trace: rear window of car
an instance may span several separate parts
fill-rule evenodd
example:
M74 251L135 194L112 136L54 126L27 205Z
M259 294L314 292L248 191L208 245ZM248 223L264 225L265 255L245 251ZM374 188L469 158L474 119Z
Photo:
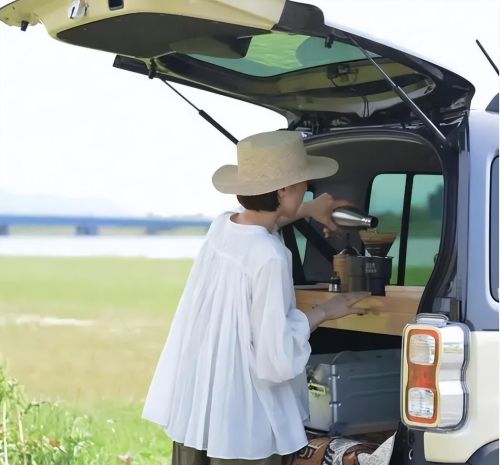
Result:
M499 300L498 294L499 282L499 178L498 180L499 174L498 157L494 159L492 164L490 189L490 288L491 294L495 300Z
M317 66L346 62L365 59L364 55L356 46L336 41L329 47L325 45L325 39L301 35L281 33L269 33L252 37L246 56L242 58L223 58L197 54L189 54L190 57L241 73L257 77L268 77ZM332 69L330 78L334 80L337 78L341 80L345 78L343 69ZM374 58L379 56L375 54L370 55Z
M370 214L379 217L378 232L391 232L396 233L396 239L391 248L388 255L393 257L393 270L390 284L401 285L415 285L422 286L426 284L432 272L439 248L441 235L443 208L443 177L439 174L421 174L389 173L379 175L375 177L372 184L369 207Z

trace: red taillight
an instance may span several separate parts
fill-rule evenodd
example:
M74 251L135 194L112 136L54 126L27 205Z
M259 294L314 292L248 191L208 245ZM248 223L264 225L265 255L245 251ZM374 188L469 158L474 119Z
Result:
M458 323L449 323L445 316L425 315L419 315L415 324L407 325L403 333L402 400L402 421L409 426L424 428L434 428L446 430L457 428L465 418L467 389L465 383L465 368L467 359L466 355L468 344L468 329L465 325Z
M407 341L406 360L408 367L408 380L406 388L407 406L407 414L409 419L413 421L425 424L432 424L436 422L437 416L437 410L438 395L436 383L436 368L439 360L437 354L436 348L439 347L439 333L431 329L413 329L408 332Z

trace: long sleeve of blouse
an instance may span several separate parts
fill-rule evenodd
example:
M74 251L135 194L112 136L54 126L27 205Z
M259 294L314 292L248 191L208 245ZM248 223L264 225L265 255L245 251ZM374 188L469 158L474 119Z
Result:
M275 383L279 383L294 378L302 373L310 355L310 347L309 343L310 329L308 320L304 313L295 308L295 302L293 288L287 262L281 257L272 257L264 263L254 277L252 284L252 299L250 315L255 361L255 373L257 378Z

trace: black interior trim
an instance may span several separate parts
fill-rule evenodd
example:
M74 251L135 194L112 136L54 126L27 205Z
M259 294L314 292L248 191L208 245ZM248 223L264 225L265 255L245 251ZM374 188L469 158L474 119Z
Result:
M490 112L499 113L499 94L496 94L490 102L486 108L486 111Z
M306 280L300 255L295 235L292 224L289 224L281 228L281 231L285 245L290 251L292 255L292 266L293 280L294 284L306 284Z
M113 63L113 67L141 74L148 76L149 74L149 70L145 62L142 60L121 55L116 55Z
M443 150L437 151L442 169L444 183L442 228L440 245L436 262L419 304L418 313L431 311L436 312L440 310L434 305L439 301L438 297L445 297L449 295L450 289L450 284L457 273L457 212L458 208L457 201L458 197L459 158L457 150L448 147ZM456 139L459 147L458 151L468 151L468 144L466 132L468 121L464 120L461 125L455 132L450 139ZM458 321L464 321L463 309L459 310Z
M61 31L57 35L57 39L71 44L133 57L151 58L180 50L185 53L187 49L192 53L198 53L209 52L214 56L232 57L241 55L241 49L248 41L244 41L240 44L238 39L257 35L270 33L266 30L181 15L142 12L117 15L80 25ZM118 7L120 2L113 1L111 6Z
M301 219L294 222L293 225L299 232L303 234L306 238L331 265L333 262L333 256L337 254L337 252L316 230L310 223L303 219Z
M398 270L397 285L403 286L404 284L406 268L407 248L409 232L409 226L411 207L411 203L414 174L407 174L406 179L402 214L400 242L399 255Z
M287 0L278 23L273 28L273 30L313 36L327 37L331 34L330 29L325 24L324 15L321 9L315 6Z
M499 213L498 209L499 205L499 187L498 182L499 176L498 169L498 162L499 158L497 149L497 154L491 163L490 172L489 226L489 255L489 281L490 293L494 300L499 301L498 288L499 278L498 263L499 265L498 256L498 235L499 227L498 223Z
M110 10L115 10L122 9L124 6L124 1L122 0L108 0L108 6Z
M332 353L336 353L348 350L355 351L375 350L384 349L401 348L402 337L398 336L339 329L320 327L312 332L309 340L313 354Z

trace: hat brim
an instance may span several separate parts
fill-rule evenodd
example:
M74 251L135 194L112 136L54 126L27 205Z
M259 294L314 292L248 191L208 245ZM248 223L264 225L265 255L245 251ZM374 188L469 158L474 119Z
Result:
M235 165L224 165L215 172L212 178L213 184L218 191L226 194L247 195L259 195L274 191L281 188L305 181L333 176L338 170L339 166L337 161L330 158L315 156L307 156L307 166L301 173L294 176L286 176L269 179L246 180L238 177L238 167Z

